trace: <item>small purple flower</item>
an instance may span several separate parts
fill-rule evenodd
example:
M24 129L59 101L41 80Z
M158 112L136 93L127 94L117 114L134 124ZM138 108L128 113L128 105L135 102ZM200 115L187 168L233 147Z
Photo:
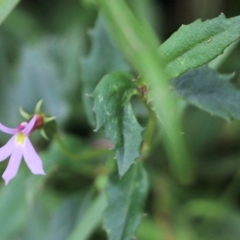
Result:
M45 175L45 173L42 166L42 162L40 158L34 149L28 137L29 135L34 129L35 124L37 120L37 115L35 115L28 123L24 122L20 124L17 128L9 128L0 123L0 131L9 134L14 135L10 139L4 146L0 148L0 161L4 160L10 156L9 164L8 165L2 176L5 181L5 185L7 185L11 179L15 177L21 162L22 157L24 158L27 165L33 174L40 174Z

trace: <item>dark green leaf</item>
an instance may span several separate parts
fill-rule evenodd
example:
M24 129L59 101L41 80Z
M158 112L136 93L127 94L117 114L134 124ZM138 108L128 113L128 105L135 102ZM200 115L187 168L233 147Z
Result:
M0 89L1 93L0 94L0 100L1 104L0 108L1 122L9 125L10 126L14 126L18 121L23 120L19 118L19 114L18 110L20 106L16 106L15 111L11 110L13 109L15 104L12 104L13 101L15 101L15 93L13 93L12 84L13 80L12 75L13 77L13 72L15 72L16 66L16 62L14 61L10 61L8 60L12 57L11 56L15 59L16 59L18 51L14 44L15 43L16 43L14 38L9 39L4 32L2 27L0 34ZM13 94L9 94L10 91Z
M132 168L120 179L117 174L112 175L107 189L108 205L105 212L104 219L104 227L109 237L109 240L129 240L133 238L137 228L139 226L143 213L143 207L145 202L148 186L148 182L147 175L141 163L139 163L131 167Z
M233 119L240 119L240 92L230 81L234 74L228 75L220 75L215 71L205 66L189 71L178 78L174 80L173 85L177 93L181 96L188 102L214 115L219 116L228 120Z
M163 59L166 63L166 67L167 71L172 78L176 78L177 77L188 70L202 65L207 63L222 53L225 48L235 41L240 38L240 16L235 17L227 19L222 13L219 17L203 22L200 19L188 25L182 25L179 30L172 35L168 40L161 45L159 50L161 55Z
M139 155L139 150L142 139L141 134L143 129L138 123L136 119L131 105L129 101L132 95L138 94L138 89L132 81L133 77L129 74L121 72L116 72L106 75L97 86L93 94L94 100L94 110L96 114L96 120L97 124L96 129L97 130L104 126L105 133L106 137L110 139L115 146L117 162L118 162L119 173L121 176L127 171L130 166Z
M113 44L109 36L108 31L105 26L103 20L99 18L93 31L91 31L91 39L92 45L90 53L85 57L81 59L81 72L83 84L83 99L85 107L85 110L88 116L90 122L94 127L94 116L92 110L91 112L92 106L92 99L86 97L86 94L89 94L93 92L96 86L102 77L106 74L112 71L122 70L123 71L128 71L129 67L117 49Z

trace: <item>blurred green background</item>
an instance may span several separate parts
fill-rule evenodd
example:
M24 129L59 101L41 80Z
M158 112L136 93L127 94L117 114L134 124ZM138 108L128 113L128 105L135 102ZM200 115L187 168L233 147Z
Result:
M86 100L85 93L90 93L104 74L114 70L122 70L129 71L137 75L115 46L113 36L109 36L103 22L99 18L98 9L89 0L34 0L22 0L0 26L0 122L14 128L22 120L18 111L21 105L27 112L33 112L35 105L40 99L44 99L43 110L56 117L65 144L75 153L84 153L100 148L107 148L111 145L104 137L103 132L93 133L94 121L91 109L91 100ZM145 208L146 213L136 235L138 240L179 240L217 239L240 240L240 123L236 121L228 122L188 105L183 113L184 132L190 150L194 158L195 180L190 186L182 186L176 182L170 172L165 152L162 146L161 133L154 139L154 146L151 155L145 162L145 166L149 173L150 187ZM6 187L1 180L0 195L0 240L7 240L71 240L89 239L96 240L106 239L106 235L101 226L101 217L105 203L101 197L102 179L112 168L112 154L96 157L89 162L74 159L64 154L56 142L44 140L36 133L32 139L43 160L47 176L33 176L23 163L17 177ZM222 11L228 17L240 15L240 0L234 0L161 0L128 0L130 7L143 18L147 19L161 39L165 40L183 24L188 24L200 17L204 20L218 16ZM224 57L218 70L223 73L236 72L235 85L240 86L240 45L235 45L232 51ZM146 110L138 101L134 101L135 111L140 123L145 127L148 118ZM3 146L9 137L0 133L0 142ZM4 170L7 163L3 162L0 166L1 174Z

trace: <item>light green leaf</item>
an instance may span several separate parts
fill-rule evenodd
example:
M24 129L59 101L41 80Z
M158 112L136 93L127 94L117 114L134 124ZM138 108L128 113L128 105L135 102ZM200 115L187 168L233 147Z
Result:
M177 93L182 97L188 102L214 115L219 116L228 120L233 119L240 119L240 91L229 81L233 78L233 74L221 75L215 71L205 66L203 66L196 69L192 69L178 78L174 80L173 85Z
M158 223L149 217L144 217L141 222L141 224L138 229L137 232L136 237L137 239L146 240L160 240L164 239L162 235L163 235L162 232L163 232L161 228Z
M209 62L215 58L223 52L225 48L235 41L240 38L240 16L235 17L226 19L223 13L219 17L209 20L202 22L201 20L197 20L189 25L182 25L178 31L174 33L171 37L160 46L159 50L160 54L165 61L166 65L166 69L169 75L173 78L175 78L190 69L200 66Z
M0 0L0 25L3 22L13 9L17 4L20 1L18 0Z
M114 174L110 179L109 185L107 189L108 204L105 212L104 219L104 227L108 234L109 240L128 240L133 238L137 228L139 226L143 213L143 207L145 202L148 186L148 182L147 175L141 163L139 163L131 167L131 168L124 176L121 180L118 175Z
M53 116L59 117L59 120L66 115L67 110L67 106L64 100L65 89L63 84L64 80L57 62L51 55L48 48L54 40L49 38L43 41L24 47L22 51L19 63L17 74L17 81L12 89L14 95L14 99L18 102L17 108L21 105L27 112L31 112L33 108L34 110L36 104L40 99L44 99L45 103L44 105L45 111L49 113ZM16 109L12 108L12 116L16 115ZM26 98L24 98L25 95L29 96ZM8 99L8 101L12 101L12 99Z
M101 193L95 200L87 210L80 220L76 225L76 226L72 233L68 239L69 240L87 240L93 231L98 225L99 224L103 214L103 212L106 206L106 197L104 193Z
M83 216L87 211L91 205L94 192L94 191L88 189L80 190L80 194L65 198L64 200L53 216L51 220L50 227L48 235L46 239L49 240L66 240L71 234L73 230L78 222Z
M99 130L103 125L104 127L106 137L110 139L115 146L117 163L118 163L119 173L121 177L139 156L139 150L142 140L141 134L143 129L138 123L136 119L131 105L129 102L131 96L138 94L138 89L132 81L133 77L129 74L121 72L116 72L106 75L97 86L93 94L94 100L94 110L96 114L96 119L97 125L95 130Z
M24 186L24 180L26 177L26 172L19 172L16 178L11 181L8 186L2 186L0 192L1 197L0 200L0 209L1 213L0 218L1 229L0 234L0 239L7 239L17 231L25 224L27 220L28 206L26 197L25 193L26 193Z
M83 100L86 112L90 122L93 126L95 125L94 121L94 115L92 111L91 111L93 103L91 98L87 98L86 95L92 93L100 80L104 75L112 71L129 71L129 67L128 65L120 53L114 45L109 36L108 31L105 26L102 18L99 17L96 23L94 30L91 31L90 34L92 45L90 53L85 57L81 58L81 63L80 61L82 79L83 85Z
M29 207L29 211L25 214L28 216L28 220L25 225L25 228L23 232L23 238L21 239L28 240L33 240L31 239L39 240L46 239L46 233L49 227L49 222L51 213L46 205L46 198L44 198L45 193L42 191L43 192L38 192L37 196L35 196L35 198L32 203L32 207ZM16 236L20 237L19 234ZM17 239L19 238L14 238Z

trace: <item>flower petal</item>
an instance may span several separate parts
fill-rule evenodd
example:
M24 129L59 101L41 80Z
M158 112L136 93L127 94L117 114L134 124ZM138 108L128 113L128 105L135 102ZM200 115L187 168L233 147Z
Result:
M1 131L8 134L15 134L19 131L18 130L17 128L9 128L4 125L1 123L0 124L0 131Z
M24 130L21 131L25 134L23 135L29 135L29 134L33 128L37 119L37 115L34 115L33 117L24 129Z
M22 156L23 149L20 145L16 145L10 158L9 163L7 167L2 176L5 181L5 185L7 185L11 179L15 177L19 168Z
M23 151L23 155L26 163L31 171L35 174L40 174L45 175L45 173L42 166L42 162L40 158L33 147L29 139L27 137L25 141L25 146Z
M12 136L8 142L2 147L0 149L0 162L4 160L10 156L13 151L15 147L15 137L17 136L13 135L15 136Z

